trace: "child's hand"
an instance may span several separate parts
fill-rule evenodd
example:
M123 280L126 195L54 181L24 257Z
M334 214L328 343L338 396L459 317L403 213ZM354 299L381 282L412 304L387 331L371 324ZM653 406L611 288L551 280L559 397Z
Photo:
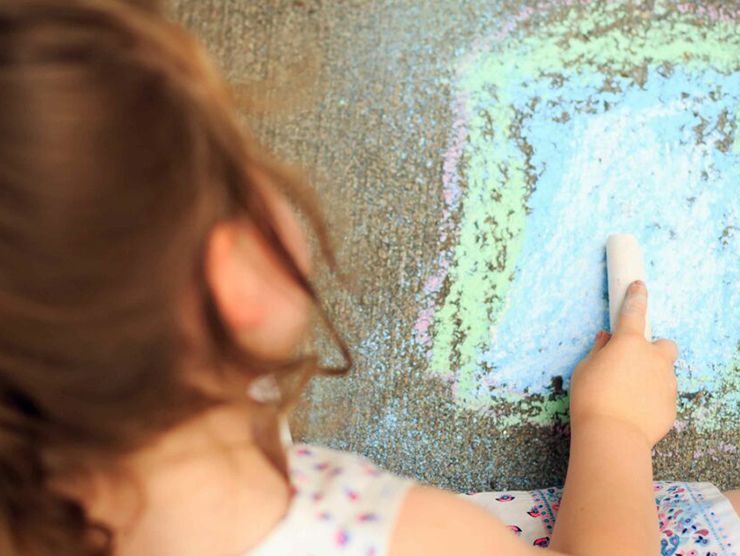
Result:
M678 356L675 342L663 339L651 343L645 339L644 334L647 304L647 291L643 282L635 282L629 287L624 301L616 330L612 336L604 332L598 334L593 349L577 366L572 379L570 409L572 426L575 430L580 424L590 420L609 419L619 421L641 432L652 447L670 430L676 415L677 383L673 365Z

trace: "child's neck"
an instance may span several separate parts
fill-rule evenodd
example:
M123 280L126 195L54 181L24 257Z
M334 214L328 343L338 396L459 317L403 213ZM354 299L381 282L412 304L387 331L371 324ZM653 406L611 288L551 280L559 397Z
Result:
M244 408L228 407L212 411L166 434L159 442L127 459L126 469L130 469L132 480L104 478L94 480L94 494L89 490L84 499L92 518L110 525L116 534L116 556L145 555L170 556L237 556L261 541L286 513L289 503L289 486L252 441L248 412Z

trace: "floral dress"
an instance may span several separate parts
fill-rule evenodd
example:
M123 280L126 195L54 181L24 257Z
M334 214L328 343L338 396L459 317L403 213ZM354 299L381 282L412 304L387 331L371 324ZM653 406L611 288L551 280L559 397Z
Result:
M661 538L661 556L740 556L740 519L727 498L712 483L655 482L654 486ZM544 548L548 546L559 507L562 490L557 487L539 490L525 491L472 493L465 495L469 500L492 512L509 527L511 531L530 544Z
M320 447L299 444L288 447L288 464L293 493L292 502L287 514L263 543L250 552L248 556L326 556L338 554L349 556L381 556L387 554L388 543L405 494L414 482L383 471L364 458L353 454Z
M293 498L287 514L266 539L256 548L249 552L248 556L382 556L387 555L389 543L398 514L408 489L418 483L381 470L363 457L322 447L299 444L287 447ZM661 556L740 556L740 520L727 499L710 483L655 482L654 486L661 534ZM549 488L540 490L473 493L461 495L492 513L507 525L510 530L528 544L544 548L548 546L560 503L561 489Z

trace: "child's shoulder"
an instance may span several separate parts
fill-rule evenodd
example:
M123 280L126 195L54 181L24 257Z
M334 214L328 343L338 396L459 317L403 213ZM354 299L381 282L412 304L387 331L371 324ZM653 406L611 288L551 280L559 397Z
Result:
M359 455L318 446L298 444L288 448L288 463L293 495L288 514L257 549L251 552L250 556L268 556L289 554L303 556L342 554L346 556L375 556L415 554L446 555L453 553L476 554L504 553L512 556L530 554L529 549L488 512L455 494L425 486L383 470L367 459Z
M300 490L300 486L315 483L323 485L330 485L348 483L358 483L365 486L380 480L408 484L413 480L394 475L380 468L364 456L354 453L316 445L296 444L288 448L288 455L289 471L295 487Z
M330 554L341 550L343 554L384 554L399 511L409 487L415 484L412 480L397 476L381 469L366 458L356 454L314 445L297 444L288 448L288 465L293 494L288 514L262 545L251 554L262 556L277 554L295 554L298 546L308 550L306 554Z
M413 480L398 476L380 468L368 459L358 454L313 445L297 444L288 451L289 472L296 497L317 507L324 519L329 520L331 515L341 516L350 521L374 522L395 517L394 511L408 488L414 484Z

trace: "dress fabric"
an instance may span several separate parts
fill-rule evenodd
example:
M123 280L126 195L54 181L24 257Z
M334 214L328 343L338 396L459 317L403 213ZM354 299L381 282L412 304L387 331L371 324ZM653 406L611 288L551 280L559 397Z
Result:
M740 556L740 519L729 501L713 484L704 482L653 482L661 537L661 556ZM540 490L473 493L462 495L494 514L509 527L512 532L529 544L544 548L548 546L560 503L562 488L549 488ZM601 511L609 512L609 503L606 499Z
M365 458L354 454L317 446L298 444L287 447L289 472L294 496L287 514L264 541L244 556L385 556L403 500L410 487L417 483L382 470ZM654 486L661 538L661 556L740 556L740 519L727 499L711 483L655 482ZM525 543L544 548L548 546L563 491L557 487L537 490L470 493L459 495L492 513ZM602 511L609 512L609 502L605 499Z
M382 470L361 456L322 447L297 444L288 448L288 465L293 491L293 498L288 513L265 540L248 554L252 556L320 556L342 555L347 556L383 556L387 554L388 545L404 496L415 481L399 477Z

